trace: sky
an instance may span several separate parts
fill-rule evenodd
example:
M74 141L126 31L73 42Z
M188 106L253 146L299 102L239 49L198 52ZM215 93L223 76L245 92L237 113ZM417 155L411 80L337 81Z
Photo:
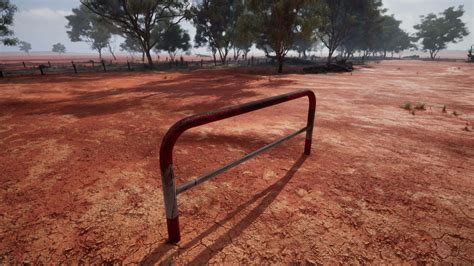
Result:
M66 33L66 29L67 21L64 16L71 14L71 9L80 6L79 0L11 0L11 2L17 6L18 10L15 16L13 29L17 38L32 43L32 51L50 51L53 44L60 42L66 46L68 52L89 53L94 53L89 48L88 44L81 42L71 42ZM384 5L388 10L387 14L394 14L397 19L402 21L401 28L413 34L413 25L419 23L421 15L425 15L429 13L438 13L450 6L464 5L465 13L462 19L466 24L471 34L463 39L465 40L456 44L450 44L447 49L454 50L466 50L472 45L474 45L474 0L383 0ZM195 32L193 27L190 23L186 22L181 25L187 29L192 40ZM18 47L7 47L0 45L0 52L11 52L18 51ZM200 48L198 49L193 49L192 53L207 53L207 48ZM122 39L120 37L115 39L115 45L117 50Z

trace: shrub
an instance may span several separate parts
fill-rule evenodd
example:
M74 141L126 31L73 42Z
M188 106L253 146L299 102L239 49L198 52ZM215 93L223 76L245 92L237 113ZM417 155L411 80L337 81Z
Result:
M411 109L413 108L411 103L409 102L408 102L403 105L402 106L403 109L411 111L409 110L413 110Z
M426 110L426 107L424 103L417 103L415 107L414 108L414 109L419 110Z

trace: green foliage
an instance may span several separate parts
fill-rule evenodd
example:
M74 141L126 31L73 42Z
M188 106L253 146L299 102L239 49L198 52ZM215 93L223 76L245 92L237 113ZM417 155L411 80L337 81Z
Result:
M385 15L381 17L381 27L378 35L379 37L375 44L373 48L374 51L378 51L382 53L384 58L386 56L387 52L398 53L404 50L415 47L411 42L410 36L404 31L400 27L401 21L395 19L393 15L389 16Z
M81 0L81 3L91 11L105 20L114 26L118 33L125 37L130 36L137 40L140 44L150 66L153 66L153 60L150 52L153 47L157 44L158 40L153 38L151 32L164 22L172 22L177 23L182 19L189 16L188 8L189 1L185 0L110 0L106 1L102 0Z
M234 39L236 34L237 22L243 10L242 0L203 0L194 7L192 11L195 15L193 18L193 23L196 27L195 46L199 47L207 45L213 50L218 53L222 63L225 63L229 51L234 44Z
M429 52L431 59L435 59L439 51L447 48L447 43L456 43L460 41L469 34L464 22L461 19L464 13L463 6L459 6L458 9L450 7L438 15L431 13L426 16L421 16L421 23L414 26L417 31L415 39L420 40L424 50Z
M105 22L100 16L96 15L84 6L82 4L79 8L75 8L72 10L73 14L66 17L68 24L65 28L71 29L67 33L69 37L72 42L78 42L83 41L88 42L92 50L97 50L99 54L99 57L102 57L102 50L110 45L110 41L112 29L110 25Z
M59 54L66 53L66 48L63 44L59 43L57 43L52 46L52 52L58 53Z
M20 51L24 51L25 53L29 54L29 52L32 48L31 44L25 41L21 41L18 43Z
M254 20L258 26L256 30L257 38L257 48L262 49L268 57L273 52L278 62L278 72L282 74L283 68L283 61L289 50L293 48L295 39L298 34L303 34L303 29L305 24L311 24L307 21L314 19L314 13L307 11L317 7L317 1L311 0L248 0L250 10Z
M425 103L417 103L414 108L416 110L426 110L426 108Z
M370 29L366 23L376 21L375 18L381 5L381 2L376 0L357 0L353 1L341 0L321 0L322 5L317 14L321 17L321 25L317 31L318 36L329 51L328 60L327 58L328 63L331 61L333 53L350 37L354 38L354 42L361 42L361 40L356 40L359 36L363 36L364 30ZM349 42L345 44L349 46ZM352 46L350 50L353 50Z
M13 21L14 15L17 9L16 6L11 3L10 4L10 0L0 0L0 41L3 45L8 46L15 46L19 40L13 37L13 31L10 27L13 25Z
M141 53L143 52L143 48L138 39L131 35L126 35L125 37L125 41L119 45L122 51L126 51L130 53L140 52Z
M161 51L166 51L169 55L173 61L178 50L186 51L191 48L190 41L190 36L186 31L181 28L179 24L171 24L166 26L161 27L156 30L165 29L161 32L154 31L154 34L157 35L158 42L154 49L158 52Z
M242 50L245 56L245 58L257 37L257 25L254 17L247 12L245 12L241 15L240 15L237 21L234 38L233 39L233 45L237 51L237 55Z
M426 106L425 103L416 103L416 105L414 105L410 102L406 102L405 104L401 106L404 109L410 111L415 110L419 110L421 111L426 110Z
M298 30L294 36L293 45L292 49L296 51L305 58L307 58L306 52L317 49L320 43L315 33L316 29L321 25L321 18L314 14L317 14L317 10L322 7L320 5L317 1L307 1L301 10L301 18L298 22Z
M409 102L408 102L403 105L402 106L403 109L410 111L413 109L412 104Z

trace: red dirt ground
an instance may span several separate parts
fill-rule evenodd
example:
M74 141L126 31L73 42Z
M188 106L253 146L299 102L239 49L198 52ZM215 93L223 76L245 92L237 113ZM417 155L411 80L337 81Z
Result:
M162 73L95 74L8 78L0 79L0 264L14 261L47 264L88 262L143 263L239 263L248 264L300 262L305 263L357 263L444 262L474 264L474 64L410 61L390 61L359 68L352 74L304 75L263 75L247 69ZM158 150L162 136L174 122L190 114L289 92L301 88L314 89L318 99L312 156L302 157L304 135L299 136L179 196L182 241L177 246L165 244L166 232L159 168ZM175 149L175 165L179 183L209 171L304 125L307 105L305 98L191 130L181 137ZM413 115L399 106L409 101L426 103L428 108ZM442 105L447 105L448 114L442 112Z

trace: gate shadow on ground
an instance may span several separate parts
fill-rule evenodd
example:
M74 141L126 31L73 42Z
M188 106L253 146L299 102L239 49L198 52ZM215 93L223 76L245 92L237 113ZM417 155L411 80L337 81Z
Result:
M163 259L163 255L173 247L169 244L163 243L152 252L143 258L140 265L153 265L159 262L166 263L171 262L174 257L186 251L199 243L203 239L211 234L228 222L236 215L261 198L261 202L235 225L222 235L212 244L208 246L197 255L190 261L186 264L194 265L207 263L212 258L221 250L231 243L233 238L241 235L243 231L249 227L270 205L276 198L295 174L307 158L303 153L287 173L287 174L272 185L251 198L251 199L237 207L235 210L196 237L182 246L177 250Z

